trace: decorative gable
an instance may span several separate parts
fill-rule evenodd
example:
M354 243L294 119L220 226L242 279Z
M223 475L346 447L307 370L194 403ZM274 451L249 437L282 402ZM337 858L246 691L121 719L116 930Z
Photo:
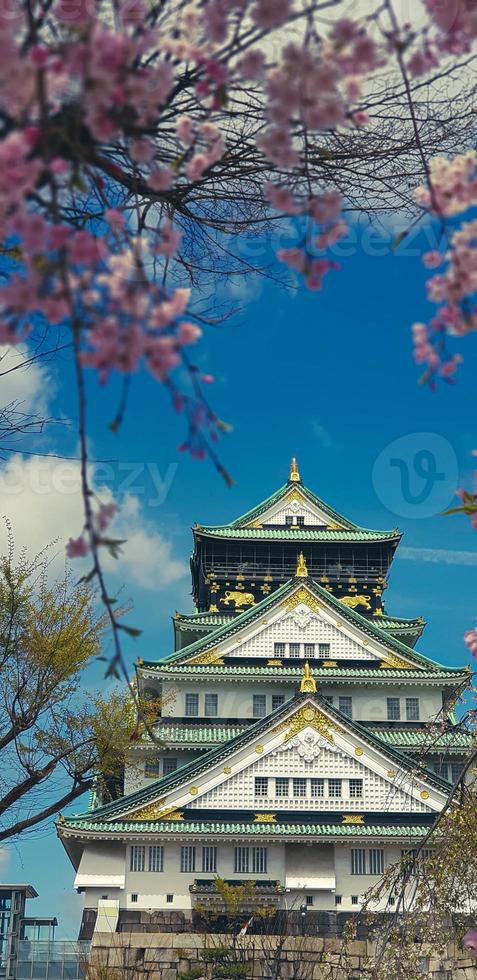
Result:
M274 526L287 524L287 518L291 519L292 525L299 526L298 518L302 517L304 526L309 526L338 529L343 529L345 525L332 522L326 512L310 501L298 487L294 487L272 506L263 512L257 520L251 522L250 526Z
M381 743L312 695L299 695L280 711L233 739L222 750L212 750L195 763L174 775L158 781L156 785L104 808L106 819L122 815L130 820L165 818L180 819L184 808L196 810L225 809L249 809L255 812L270 810L357 813L365 811L430 813L440 810L446 798L445 790L436 788L436 780L418 772L410 761ZM363 796L354 795L352 780L362 780ZM281 793L276 780L289 780L288 796Z
M371 637L356 623L338 617L335 604L326 600L326 592L320 600L306 584L302 584L275 605L244 624L243 628L225 637L211 649L191 658L190 663L220 662L228 656L268 660L277 660L276 644L285 644L279 659L290 659L290 644L299 644L299 657L312 657L339 662L341 660L380 661L383 666L411 668L418 668L414 660L399 657L389 649L386 635ZM309 648L309 644L315 646L312 653Z

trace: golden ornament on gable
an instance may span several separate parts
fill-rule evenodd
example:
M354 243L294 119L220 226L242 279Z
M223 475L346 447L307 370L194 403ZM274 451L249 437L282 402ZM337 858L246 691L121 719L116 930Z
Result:
M322 603L311 593L309 589L302 585L295 594L286 602L285 607L288 611L292 611L299 605L306 605L311 612L318 612L322 607Z
M305 728L310 727L320 734L330 742L334 741L332 731L343 731L335 722L330 719L319 709L310 705L296 711L292 716L284 721L273 730L274 733L282 731L287 729L284 741L287 742L298 734Z

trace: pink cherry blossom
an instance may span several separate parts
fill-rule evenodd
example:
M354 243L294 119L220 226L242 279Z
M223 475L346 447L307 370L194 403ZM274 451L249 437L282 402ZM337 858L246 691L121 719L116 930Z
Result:
M76 539L70 538L66 546L66 552L68 557L71 558L83 557L87 555L90 549L89 545L83 536L81 536Z

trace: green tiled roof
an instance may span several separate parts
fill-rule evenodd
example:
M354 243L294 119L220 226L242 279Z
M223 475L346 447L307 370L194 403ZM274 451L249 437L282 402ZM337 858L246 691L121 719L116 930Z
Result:
M260 528L237 528L229 526L209 526L195 529L196 533L208 537L220 537L238 539L285 540L304 542L310 541L337 542L361 542L399 540L400 535L395 531L356 530L358 531L319 529L300 527L298 532L287 527L279 528L264 527Z
M216 645L223 640L235 634L265 611L275 606L298 586L305 586L322 602L331 606L341 619L345 620L358 627L361 631L385 644L388 649L395 651L406 659L430 670L434 668L449 673L455 673L453 668L447 668L417 653L392 635L383 636L383 632L373 620L368 619L345 605L311 578L292 578L254 606L236 616L228 623L214 630L161 661L160 664L173 662L185 661L192 655ZM145 662L145 666L149 667L159 664L159 662Z
M228 677L256 678L290 680L296 681L303 675L303 667L282 667L199 664L176 664L165 662L147 662L142 665L145 669L153 671L165 676L203 676L218 679ZM326 680L332 683L340 679L359 681L376 680L384 684L391 680L400 680L413 679L418 684L425 680L444 680L457 685L467 678L467 674L447 668L429 670L378 668L321 668L313 664L313 675L318 681Z
M365 825L285 823L256 823L225 821L127 821L110 822L81 817L67 817L59 825L60 834L63 829L109 834L114 833L150 833L176 836L204 834L213 838L221 835L270 837L290 836L303 837L416 838L425 837L431 827L423 825Z
M369 728L386 744L409 748L416 747L425 747L430 751L438 751L442 748L457 748L468 749L473 743L473 738L471 734L459 730L453 731L447 731L443 733L434 732L430 729L406 730L384 730L377 728Z
M157 728L157 735L164 744L188 744L199 745L203 744L208 745L220 744L232 738L246 730L250 726L246 724L238 725L212 725L206 726L171 724L160 724Z
M388 631L386 630L392 631L397 630L405 632L422 632L426 624L421 618L413 619L409 619L392 617L385 615L380 617L379 616L377 624L381 630Z
M180 630L199 629L207 629L216 628L230 623L235 614L231 613L206 613L182 614L176 614L174 621L175 628Z
M466 749L472 744L473 740L472 734L458 729L441 733L430 728L423 728L414 730L394 729L382 729L378 727L369 726L368 730L378 737L385 744L404 748L426 747L430 750L438 751L443 748L458 748ZM248 724L222 724L206 725L184 724L171 724L167 723L158 725L157 734L164 744L204 746L220 744L247 730Z

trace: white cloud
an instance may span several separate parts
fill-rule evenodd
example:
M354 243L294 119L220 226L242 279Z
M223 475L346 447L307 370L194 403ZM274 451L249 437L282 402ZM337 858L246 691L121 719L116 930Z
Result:
M407 547L401 546L396 553L396 557L406 560L419 561L442 564L471 565L477 565L477 552L440 549L432 549L413 547Z
M46 363L40 359L28 364L28 360L33 354L25 348L18 348L0 345L0 405L5 406L16 402L19 410L26 414L30 413L44 416L49 414L49 405L55 393L56 387Z
M80 472L79 461L31 457L27 459L17 454L8 459L0 471L0 516L5 515L12 524L16 548L26 547L29 554L35 554L53 541L57 541L55 567L65 559L64 545L69 537L75 538L80 534L83 524ZM120 558L115 561L105 550L103 563L107 571L123 582L133 582L145 589L156 590L182 578L187 572L187 565L173 557L171 541L160 532L155 523L145 516L138 496L133 493L125 493L121 500L121 509L108 530L108 535L115 538L126 538ZM107 502L113 499L111 490L104 486L95 486L99 500ZM6 530L0 528L4 545L6 541ZM75 558L73 568L81 567Z

